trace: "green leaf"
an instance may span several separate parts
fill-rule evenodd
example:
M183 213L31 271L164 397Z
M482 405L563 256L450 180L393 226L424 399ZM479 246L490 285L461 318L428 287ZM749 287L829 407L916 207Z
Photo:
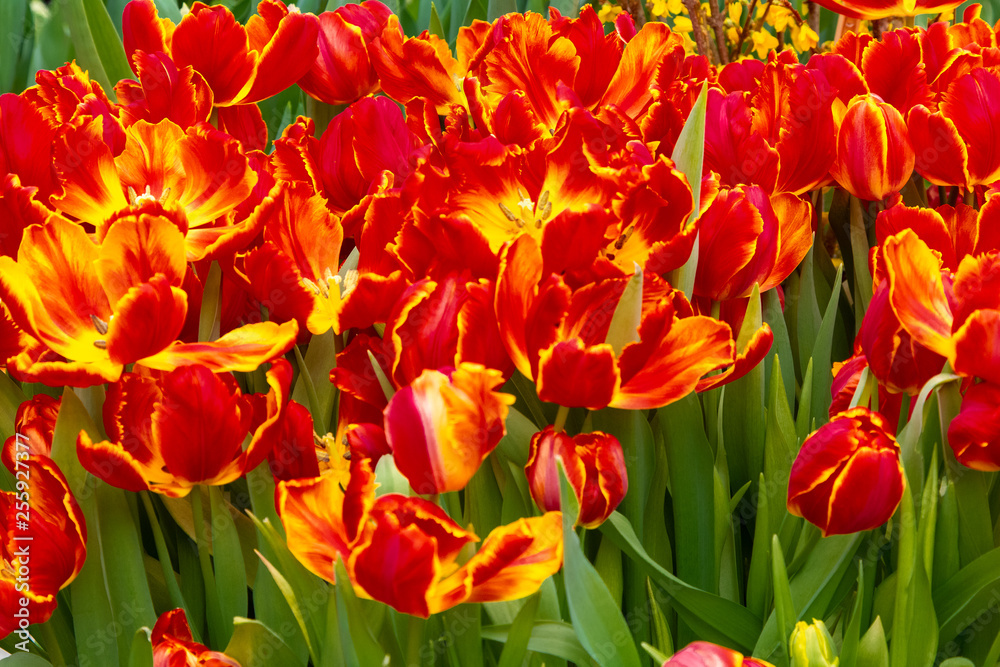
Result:
M772 575L775 607L777 620L777 629L784 655L790 656L788 641L798 619L792 599L788 576L779 538L775 534L772 538Z
M3 659L6 664L4 667L38 667L53 667L52 663L36 655L29 653L19 652Z
M247 578L239 537L232 517L219 487L211 486L210 490L212 538L216 587L223 619L223 631L222 640L228 643L232 636L234 618L246 617L248 609Z
M651 580L647 577L646 581L649 607L651 612L651 623L653 647L667 655L672 655L674 651L672 637L666 617L659 604L658 599L658 589L655 589Z
M862 534L822 537L803 557L803 564L796 570L793 563L790 569L795 571L790 580L790 586L792 602L798 618L824 618L828 616L834 597L844 577L851 570L852 560L862 541ZM765 624L753 650L753 655L766 659L777 654L781 648L781 640L776 613L772 613Z
M790 471L799 449L795 426L789 407L784 384L783 360L776 356L773 361L772 378L767 404L767 423L765 433L764 458L764 475L768 483L760 485L760 492L767 495L770 507L768 529L772 535L777 533L785 517L789 516L785 510Z
M153 656L152 647L150 639L150 631L148 627L143 627L136 631L134 635L129 656L129 667L153 667Z
M285 598L301 630L312 660L317 662L317 639L312 624L308 623L296 592L285 577L262 555L258 552L259 557L271 575L274 581Z
M769 394L773 380L773 357L780 357L782 361L780 367L782 380L786 394L786 401L789 394L794 400L795 388L795 379L794 358L789 334L777 290L773 289L765 292L762 296L763 321L769 325L774 336L772 347L764 361L765 377ZM793 405L789 401L789 408Z
M600 664L613 664L625 667L638 667L640 662L629 628L606 586L597 571L584 554L574 528L579 512L579 505L560 461L559 467L564 548L564 577L573 584L566 587L566 594L573 626L579 639L589 655Z
M199 327L198 340L204 342L214 341L220 336L221 326L221 284L222 272L218 261L212 261L207 275L205 279L202 303L199 319Z
M499 17L509 13L513 13L517 12L517 5L515 0L488 0L487 21L492 22Z
M612 316L605 342L611 346L616 356L620 356L624 346L639 340L638 330L642 314L643 272L641 267L635 262L633 275L626 286Z
M553 656L581 665L595 665L600 664L593 661L587 651L583 646L572 625L561 621L536 621L532 629L530 638L528 642L528 650ZM510 625L482 626L481 631L482 638L503 643L507 641L511 627Z
M958 636L960 632L1000 595L1000 548L995 548L968 565L948 580L935 587L933 594L934 608L938 613L940 632L939 641L943 647Z
M865 603L864 568L863 560L858 562L859 570L856 591L856 597L850 619L844 631L840 654L840 667L856 667L860 645L860 636L861 620Z
M449 44L455 44L459 30L465 23L465 18L471 4L470 0L451 0L450 7L450 19L449 36L448 40Z
M20 93L25 86L27 70L32 51L34 22L27 0L10 0L0 4L0 23L6 32L5 39L0 40L0 93Z
M702 590L715 593L718 583L715 534L706 528L715 525L714 490L714 466L711 449L704 430L700 403L696 395L692 394L659 410L660 425L666 448L674 513L676 571L679 578Z
M447 40L447 36L443 27L435 4L431 1L430 6L430 13L429 26L428 28L430 33Z
M834 329L837 319L839 299L841 292L843 266L838 268L834 283L834 287L819 329L816 335L811 357L813 364L813 380L810 415L817 426L828 421L828 412L831 401L832 369L831 357L833 341Z
M857 667L889 667L889 652L881 619L877 617L860 642L857 660Z
M505 644L498 663L498 667L521 667L527 653L533 626L541 595L537 593L528 598L521 610L516 617L510 627Z
M386 654L373 635L350 580L343 562L339 558L335 567L335 574L338 618L340 625L340 634L341 644L347 652L345 656L348 665L368 666L381 665Z
M737 487L751 481L755 481L764 468L765 414L761 408L765 403L764 368L759 364L744 376L725 386L722 410L722 428L731 477L730 488ZM737 341L736 350L744 350L752 336L761 326L763 321L759 291L755 285L749 300Z
M581 0L551 0L549 6L558 10L564 17L571 18L578 18L581 5Z
M98 56L112 86L121 80L134 78L123 45L105 5L102 0L83 0L83 4L89 29L95 44ZM113 90L108 89L108 94L113 96Z
M796 431L797 441L802 442L812 432L814 424L812 417L812 411L813 377L814 373L813 360L809 359L804 374L798 408L796 415Z
M309 405L316 432L322 434L329 432L337 396L336 386L330 381L330 374L336 363L336 334L332 329L322 334L312 336L303 360L299 364L300 373L292 393L292 399L300 403ZM296 354L300 354L296 346Z
M764 617L771 601L770 588L770 570L767 566L770 559L770 542L769 537L774 534L769 525L769 497L763 473L759 477L759 492L756 517L749 572L746 587L746 606L758 618Z
M689 222L698 218L700 214L701 185L704 159L704 144L707 102L707 84L703 84L702 88L680 133L671 156L677 170L684 174L692 190L693 208ZM689 260L671 276L670 282L691 298L697 269L699 250L699 241L696 235Z
M643 549L629 523L620 513L614 512L600 528L602 533L612 537L625 554L646 571L670 599L672 606L687 625L706 641L710 641L748 652L760 633L760 621L743 606L690 585L668 571L651 559Z
M242 667L283 667L304 664L278 635L260 621L244 618L235 618L233 634L223 653L239 662Z
M157 619L147 581L140 536L124 491L102 482L97 482L97 522L89 523L90 533L99 532L100 556L103 560L105 572L111 574L106 580L114 617L122 627L118 634L119 650L121 656L129 654L133 637L142 626L152 627ZM94 557L93 543L88 545L88 557Z
M822 323L823 315L816 295L814 249L811 247L800 266L800 274L797 293L793 296L796 319L795 324L795 338L801 372L804 380L804 366L812 356L817 335ZM803 391L806 384L803 382Z

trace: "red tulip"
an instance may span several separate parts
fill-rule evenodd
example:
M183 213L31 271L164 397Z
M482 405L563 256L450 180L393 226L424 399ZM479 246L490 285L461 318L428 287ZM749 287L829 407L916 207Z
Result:
M901 500L905 481L893 428L883 416L859 406L836 415L830 422L812 433L805 441L791 469L787 503L789 512L806 519L820 528L825 536L852 533L876 528L884 523L893 515Z
M736 651L703 641L698 641L690 644L682 650L676 653L664 663L662 667L773 667L770 663L757 659L745 657Z
M914 167L915 155L903 117L894 107L885 103L876 95L870 94L853 98L838 125L836 144L837 158L830 172L841 186L860 199L876 201L900 190L910 178Z
M525 470L532 496L539 507L546 511L560 510L560 490L557 459L562 460L569 481L580 504L580 511L577 524L592 529L604 522L621 502L629 488L621 444L614 436L600 432L585 433L570 437L566 432L554 432L550 426L534 435L531 440L528 460Z

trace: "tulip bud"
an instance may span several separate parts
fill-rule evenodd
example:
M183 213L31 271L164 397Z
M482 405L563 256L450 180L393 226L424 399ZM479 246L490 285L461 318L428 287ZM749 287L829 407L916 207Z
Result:
M791 667L839 667L839 661L833 644L833 640L824 623L820 620L814 619L812 624L798 622L792 633L790 641Z
M881 100L876 94L855 96L851 101L838 126L836 144L837 158L830 172L841 186L860 199L878 201L890 194L900 190L911 176L915 162L915 155L903 117L897 109Z
M554 432L551 426L533 436L530 444L529 459L525 468L532 496L539 507L546 511L560 510L560 491L557 458L562 460L569 481L580 504L580 510L577 525L593 528L603 523L619 504L627 492L628 484L622 448L620 443L614 436L600 432L586 433L571 437L564 432Z
M859 406L838 414L806 439L791 469L787 505L790 513L804 518L821 528L824 536L853 533L874 528L886 522L896 510L901 499L905 482L897 444L888 421L880 414Z

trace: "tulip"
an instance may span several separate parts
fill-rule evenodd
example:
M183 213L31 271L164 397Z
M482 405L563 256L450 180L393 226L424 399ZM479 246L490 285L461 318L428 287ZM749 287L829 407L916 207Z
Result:
M292 374L290 365L282 359L275 362L266 375L271 388L261 407L254 411L254 400L244 397L232 378L215 374L205 366L185 366L155 378L128 374L109 388L104 408L105 429L111 439L94 443L85 431L80 432L77 442L77 452L83 467L113 486L133 491L148 490L174 497L185 496L197 484L220 485L233 481L256 467L268 454L281 430ZM242 444L250 432L253 437L244 451Z
M18 452L27 452L29 456L50 456L53 434L61 400L45 394L37 394L31 399L20 404L17 409L15 421L15 435L9 436L3 446L2 463L13 473Z
M787 193L769 196L758 185L735 187L721 192L699 219L699 258L693 294L717 300L746 297L751 294L755 283L762 293L782 283L805 256L812 244L812 207L808 201Z
M948 432L948 441L958 461L969 468L985 471L1000 471L1000 386L988 381L972 385L965 393L959 414L952 419Z
M369 59L368 44L386 30L400 30L398 22L389 22L392 11L378 0L366 0L360 4L343 6L332 12L325 12L319 15L319 50L310 68L298 82L299 86L313 98L332 105L348 104L379 90L379 79Z
M838 125L836 143L837 158L830 172L841 186L860 199L877 201L901 189L909 179L914 167L915 155L903 117L895 108L883 102L877 95L859 95L852 99Z
M900 16L913 16L923 14L937 14L950 11L962 3L958 0L816 0L818 4L830 10L849 17L869 20Z
M149 638L152 645L154 667L170 667L184 665L197 665L201 667L241 667L238 662L220 652L212 651L207 647L194 641L183 609L176 609L162 613L156 623Z
M883 416L861 406L842 412L807 437L790 471L787 506L790 513L804 518L820 528L824 536L853 533L879 527L892 516L901 500L905 481L893 428Z
M663 667L774 667L770 663L760 660L744 656L736 651L703 641L696 641L676 653L669 659L663 663Z
M19 626L19 618L27 618L31 624L44 623L52 614L57 604L57 592L72 582L80 571L86 557L87 530L82 512L73 496L63 475L49 457L31 456L19 449L15 455L18 478L18 492L0 492L0 639L18 629L26 629L27 625ZM24 553L24 545L30 545L29 554Z
M791 667L838 667L839 663L832 637L822 621L814 619L812 625L801 621L796 624L790 639Z
M1000 157L985 138L1000 131L1000 73L980 66L955 79L949 86L935 113L923 105L914 106L908 114L908 127L917 158L917 171L931 182L940 185L959 185L969 189L977 185L990 185L1000 178Z
M455 369L447 373L435 370L424 371L408 386L395 393L384 412L385 436L398 468L418 493L430 494L463 489L506 432L504 425L509 408L514 402L514 396L495 391L504 381L501 372L464 361Z
M621 502L628 490L628 484L622 447L618 439L611 435L600 432L586 433L570 437L566 432L556 432L550 426L532 436L525 472L532 496L539 507L545 511L560 510L560 490L557 460L562 460L569 481L580 505L580 510L577 524L592 529L604 522Z

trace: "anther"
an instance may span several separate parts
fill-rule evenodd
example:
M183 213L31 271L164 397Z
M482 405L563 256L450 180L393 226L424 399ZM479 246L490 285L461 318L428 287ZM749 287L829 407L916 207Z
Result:
M90 317L93 324L96 330L102 335L108 334L109 327L108 323L102 320L95 315L91 313Z

